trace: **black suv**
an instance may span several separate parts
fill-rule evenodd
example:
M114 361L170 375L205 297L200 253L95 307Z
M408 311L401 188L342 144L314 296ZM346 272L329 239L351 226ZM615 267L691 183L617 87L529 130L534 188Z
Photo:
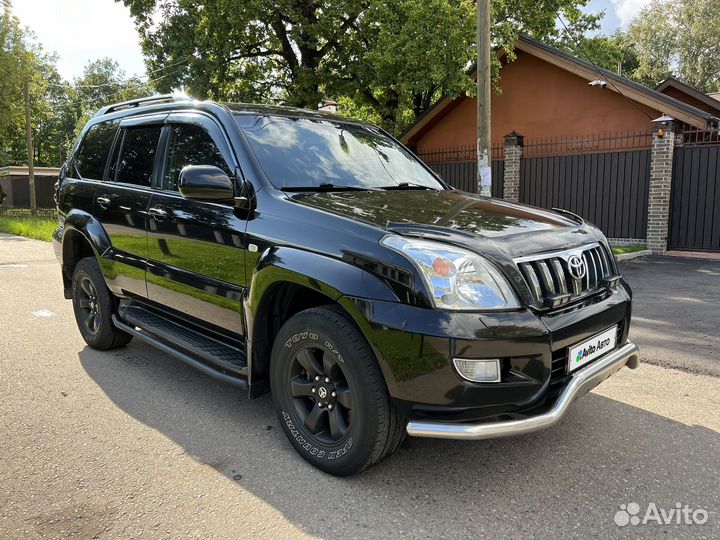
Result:
M278 107L200 102L177 96L160 96L110 106L100 110L84 129L61 174L56 193L60 225L54 235L54 247L61 264L66 297L72 299L79 330L89 346L102 350L123 346L136 337L214 377L249 390L251 398L271 391L278 418L289 440L302 457L320 469L338 475L355 473L377 462L397 448L404 436L480 439L526 433L555 424L574 400L623 366L637 367L639 349L627 340L631 311L631 291L619 274L606 239L598 229L569 212L554 212L457 191L448 186L401 144L376 126L318 112Z

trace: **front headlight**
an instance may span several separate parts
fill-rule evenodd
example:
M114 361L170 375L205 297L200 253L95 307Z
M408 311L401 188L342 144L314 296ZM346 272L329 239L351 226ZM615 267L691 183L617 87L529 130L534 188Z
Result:
M428 287L435 307L448 310L486 310L518 308L519 304L509 284L502 274L488 261L476 254L461 248L432 241L404 237L399 235L388 235L381 240L381 244L402 254L416 266Z

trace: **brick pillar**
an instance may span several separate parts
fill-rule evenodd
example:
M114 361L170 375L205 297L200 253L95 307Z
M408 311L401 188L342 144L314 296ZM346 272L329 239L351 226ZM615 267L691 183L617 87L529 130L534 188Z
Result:
M667 115L653 120L653 136L651 154L650 176L647 219L647 247L655 254L664 254L667 250L667 242L670 214L670 200L672 181L672 168L676 126L675 120Z
M520 165L523 154L523 136L514 131L504 136L504 182L503 199L513 202L519 202L520 180Z

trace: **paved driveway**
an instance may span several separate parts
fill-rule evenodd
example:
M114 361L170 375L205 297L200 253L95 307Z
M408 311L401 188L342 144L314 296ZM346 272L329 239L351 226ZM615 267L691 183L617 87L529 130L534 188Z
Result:
M0 236L0 325L4 341L0 353L0 538L68 538L278 538L301 537L403 538L588 537L695 538L720 536L718 473L720 462L720 379L645 363L636 371L624 370L575 404L567 419L551 430L520 438L466 443L417 439L408 440L397 454L366 473L349 479L332 478L310 467L294 453L277 425L267 397L248 402L239 391L202 375L137 341L120 350L102 353L86 348L75 327L69 302L63 299L58 268L46 243ZM613 519L621 504L638 502L643 515L649 503L669 512L677 502L710 512L705 525L616 525ZM645 281L664 267L653 261L628 265L628 276ZM668 346L666 360L684 365L684 354ZM654 335L643 330L638 337L651 343ZM707 273L694 273L701 282ZM636 285L641 300L643 286Z

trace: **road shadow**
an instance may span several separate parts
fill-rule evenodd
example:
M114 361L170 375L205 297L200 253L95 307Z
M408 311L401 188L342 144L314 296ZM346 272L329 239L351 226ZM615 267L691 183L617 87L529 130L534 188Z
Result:
M104 353L85 348L78 355L85 371L117 406L139 421L169 437L197 461L210 466L273 506L301 530L320 537L442 537L446 538L545 537L677 537L720 537L718 479L720 435L706 428L686 425L593 393L577 401L566 419L554 429L518 438L472 442L408 439L395 455L361 475L341 480L321 473L298 457L284 436L272 410L269 395L250 402L238 389L218 382L141 343L133 342L127 348ZM644 506L653 501L660 508L673 508L676 502L707 508L711 518L705 526L668 526L652 525L620 528L612 520L620 505L635 501Z

